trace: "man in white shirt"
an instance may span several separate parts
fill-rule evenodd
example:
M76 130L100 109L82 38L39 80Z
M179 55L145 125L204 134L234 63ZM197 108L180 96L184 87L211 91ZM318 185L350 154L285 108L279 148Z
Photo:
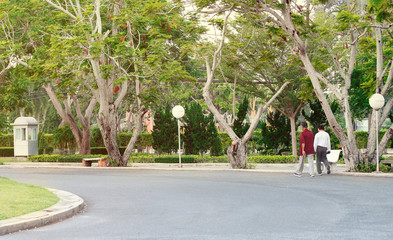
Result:
M315 136L314 141L314 149L317 154L317 169L318 175L322 175L321 166L321 162L323 162L324 163L327 170L327 174L330 174L330 167L327 158L326 154L330 153L331 149L330 137L328 133L324 131L324 127L321 123L318 127L318 132Z

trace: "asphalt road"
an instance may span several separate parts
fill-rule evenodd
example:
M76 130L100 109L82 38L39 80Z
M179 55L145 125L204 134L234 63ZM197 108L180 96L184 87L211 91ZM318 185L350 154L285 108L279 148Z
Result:
M85 211L74 217L58 223L40 228L2 236L0 240L11 239L25 240L44 239L169 239L194 240L281 239L393 239L393 178L352 177L332 175L312 178L304 174L301 179L288 174L251 173L243 172L132 170L68 169L0 169L0 175L16 181L68 191L78 195L86 201L87 207Z

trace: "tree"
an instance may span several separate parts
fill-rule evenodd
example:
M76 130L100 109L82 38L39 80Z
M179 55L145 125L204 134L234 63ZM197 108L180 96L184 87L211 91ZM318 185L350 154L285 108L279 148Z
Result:
M314 88L315 93L321 104L331 128L339 140L343 149L345 162L349 170L354 170L356 165L364 159L361 152L357 149L352 121L351 110L349 104L349 91L351 84L351 77L355 66L356 52L359 41L368 31L373 26L366 16L361 17L352 13L347 9L341 9L338 14L324 15L318 12L311 20L311 5L309 0L302 5L294 1L284 1L284 0L269 2L258 1L257 5L252 1L229 1L221 2L219 7L208 12L222 12L232 9L248 18L252 21L264 25L266 31L272 31L282 33L281 37L285 40L302 62ZM325 94L325 86L339 102L346 124L346 131L338 124ZM196 1L199 7L213 7L216 1ZM313 44L323 46L323 51L311 52L309 46ZM391 86L388 79L384 86ZM332 76L332 70L337 76ZM377 78L383 76L377 74ZM322 57L320 53L325 53Z
M164 109L161 108L156 111L154 115L154 129L152 133L153 141L153 148L157 150L160 155L161 152L170 153L177 149L178 143L178 137L177 120L172 116L171 109L168 103Z
M112 1L90 1L82 2L45 0L53 12L57 12L59 17L67 21L67 25L60 29L55 26L51 25L52 43L49 52L63 60L64 51L68 54L66 67L76 65L77 72L72 76L76 77L78 83L83 85L98 102L99 106L97 121L110 159L126 165L129 157L139 134L142 130L142 119L150 102L143 102L143 92L150 96L148 90L158 86L168 85L181 79L190 78L182 63L187 61L188 54L202 29L197 26L191 24L180 15L182 8L177 2L157 1L133 1L127 0L118 2ZM135 97L138 115L135 119L135 126L132 137L123 155L120 153L117 142L117 127L120 109L127 93L132 90ZM45 66L53 72L59 67L49 63ZM61 73L65 74L65 69L61 67Z
M191 102L190 104L186 105L185 110L185 114L183 118L184 124L184 146L186 154L200 154L202 155L209 149L211 137L207 130L211 121L208 117L203 114L202 108L200 104L195 102Z
M276 154L280 152L280 150L288 148L291 142L289 138L287 137L287 133L290 132L291 125L286 117L278 111L276 112L271 112L267 114L267 121L262 121L260 125L261 131L259 140L257 142L258 145L262 145L266 153L271 153ZM261 148L257 150L263 150Z
M210 111L225 130L233 141L231 146L227 149L227 154L231 163L232 168L247 168L247 157L248 153L247 148L247 144L251 137L263 113L267 108L283 90L289 83L285 83L272 97L264 106L260 106L256 115L252 122L251 121L250 127L244 136L240 138L227 123L216 107L214 105L210 93L210 89L214 79L215 73L219 66L221 61L221 56L226 34L228 18L231 12L232 6L226 15L223 23L222 34L218 44L218 46L213 55L211 64L210 59L207 55L206 58L206 70L207 80L203 90L203 96L206 103Z
M293 56L293 49L288 48L286 41L281 37L279 32L264 32L259 23L255 23L246 18L239 16L231 25L232 30L228 35L228 47L223 50L223 60L220 69L227 81L233 83L233 89L267 101L271 95L265 93L275 92L278 87L288 81L292 83L286 89L284 94L278 96L276 101L272 105L275 109L283 114L290 119L291 126L292 152L293 156L297 154L296 147L296 117L303 106L305 100L309 98L312 88L308 87L305 75L305 71L301 68L302 64L297 58Z
M325 114L320 103L317 101L310 101L312 100L308 101L308 105L310 108L310 112L307 114L305 110L303 108L302 113L303 117L310 123L314 136L318 131L318 126L321 124L326 125L328 122ZM332 110L335 114L338 110L338 106L337 102L332 102L330 105L332 109Z
M209 121L208 128L207 127L207 132L210 136L209 143L210 141L210 155L213 156L219 156L223 155L223 149L222 142L219 136L217 128L215 123L214 116L211 114L210 113L208 117Z
M235 120L233 124L233 130L236 134L237 136L242 137L244 136L247 131L249 127L249 124L247 123L247 119L246 119L249 106L249 101L247 97L244 97L243 100L239 106L239 107Z

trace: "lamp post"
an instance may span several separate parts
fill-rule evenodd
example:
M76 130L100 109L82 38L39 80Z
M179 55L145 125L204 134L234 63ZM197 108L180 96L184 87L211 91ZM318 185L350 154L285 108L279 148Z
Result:
M376 125L376 162L377 166L376 168L376 172L379 172L379 148L378 144L379 140L378 121L379 109L380 109L384 106L385 102L385 100L383 96L381 94L377 93L375 94L374 94L370 97L369 102L370 106L376 111L375 117Z
M179 105L177 105L172 109L172 113L175 118L177 118L178 124L178 137L179 147L178 151L179 155L179 168L182 168L181 157L181 147L180 130L180 118L184 116L185 111L183 107Z

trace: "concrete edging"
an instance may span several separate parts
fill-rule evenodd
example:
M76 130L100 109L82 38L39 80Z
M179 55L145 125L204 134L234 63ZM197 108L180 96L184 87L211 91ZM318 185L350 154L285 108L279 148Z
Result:
M36 212L30 213L9 219L1 220L0 223L0 236L20 231L39 227L43 226L64 220L75 215L84 209L85 203L83 199L76 195L69 192L53 189L47 188L54 193L59 197L59 201L54 205L50 207Z

